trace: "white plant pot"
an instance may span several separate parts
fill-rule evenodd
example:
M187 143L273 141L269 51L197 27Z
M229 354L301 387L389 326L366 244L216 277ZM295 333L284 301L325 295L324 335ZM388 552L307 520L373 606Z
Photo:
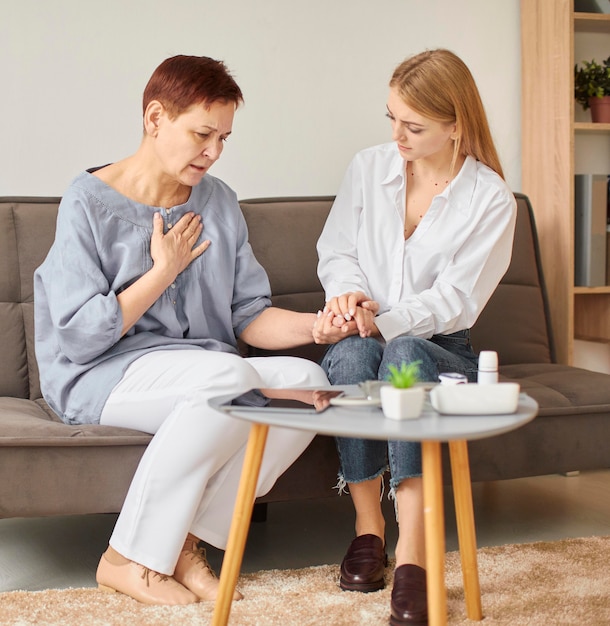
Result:
M380 395L382 410L386 418L401 420L418 418L422 411L425 398L425 390L423 386L418 386L405 389L399 389L389 385L383 385L380 390Z

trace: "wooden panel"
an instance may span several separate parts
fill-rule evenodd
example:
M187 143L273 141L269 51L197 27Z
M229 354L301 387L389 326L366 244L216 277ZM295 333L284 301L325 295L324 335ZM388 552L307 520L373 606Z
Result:
M578 295L575 299L575 335L577 339L610 342L610 297L604 293L596 293L589 295Z
M556 343L558 361L569 364L572 360L573 314L572 306L573 264L573 138L572 127L574 112L573 86L573 63L572 0L521 0L522 51L522 190L531 200L535 214L539 235L542 261L551 309L552 324Z
M606 294L610 294L610 286L589 287L579 286L574 289L575 294L587 295L594 294L600 294L604 293ZM583 302L581 306L584 306L584 302Z

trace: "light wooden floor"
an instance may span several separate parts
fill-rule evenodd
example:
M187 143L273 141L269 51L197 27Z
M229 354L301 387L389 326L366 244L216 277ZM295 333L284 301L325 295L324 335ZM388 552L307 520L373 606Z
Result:
M610 470L584 473L569 477L557 475L472 485L478 547L610 534ZM112 514L53 518L0 520L0 591L95 586L94 574L99 557L105 548L116 517ZM353 535L353 509L348 495L316 501L270 504L267 522L252 524L243 566L244 571L278 568L295 568L339 562ZM456 534L451 492L447 490L446 497L447 550L457 550ZM391 553L397 535L392 503L385 502L388 547ZM209 549L210 562L218 571L222 556L220 551Z

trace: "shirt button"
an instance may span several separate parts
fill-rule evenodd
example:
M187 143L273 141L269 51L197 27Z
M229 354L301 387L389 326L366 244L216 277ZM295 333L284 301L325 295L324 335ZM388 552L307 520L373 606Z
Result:
M171 288L174 289L176 288L176 284L174 282L172 285L171 283Z
M170 223L169 222L167 226L169 228L167 229L171 229L172 228L172 224Z

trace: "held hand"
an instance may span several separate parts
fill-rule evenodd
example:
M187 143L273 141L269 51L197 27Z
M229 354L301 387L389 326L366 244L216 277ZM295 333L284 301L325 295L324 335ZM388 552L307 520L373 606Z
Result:
M174 278L184 270L193 260L201 255L210 246L210 241L206 240L196 247L194 246L202 231L203 227L200 216L190 213L183 216L167 233L163 234L163 218L155 212L153 224L153 234L151 240L151 255L154 265L166 270Z
M354 319L360 336L364 338L374 336L380 334L374 320L379 307L378 303L374 301L367 301L362 303L362 306L357 307ZM366 308L365 305L369 305Z
M356 292L348 292L339 296L331 298L326 304L324 311L326 312L329 310L333 312L336 316L340 316L349 322L354 317L357 306L366 301L373 302L365 293L358 291Z
M380 307L379 303L377 301L371 300L366 300L361 303L362 308L366 310L371 312L373 315L377 315L379 311Z
M375 323L375 318L379 308L378 302L372 301L364 301L361 306L357 306L354 313L348 322L343 316L332 316L332 325L339 328L346 336L357 333L363 338L380 335L379 331Z
M358 334L358 329L355 322L345 322L342 316L337 316L330 310L325 313L319 310L312 332L313 337L315 344L332 344L337 343L346 337L351 335Z
M345 337L357 332L362 338L379 335L379 331L373 320L379 311L379 303L370 299L362 292L349 292L328 301L324 309L323 314L332 313L332 324L336 327L341 329Z

